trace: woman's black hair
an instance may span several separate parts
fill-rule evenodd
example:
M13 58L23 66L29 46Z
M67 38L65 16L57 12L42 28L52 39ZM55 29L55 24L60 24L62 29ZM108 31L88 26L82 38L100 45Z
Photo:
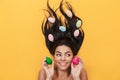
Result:
M67 2L65 2L66 4L67 9L72 12L72 17L69 17L65 12L63 9L63 0L62 0L60 4L59 9L63 16L64 16L65 20L64 23L61 19L60 17L59 19L56 13L56 9L55 11L50 7L48 1L47 4L48 9L46 10L49 14L49 17L53 17L55 20L55 22L54 23L50 23L48 19L48 16L47 18L44 22L43 20L42 27L42 31L45 37L45 39L46 45L52 55L54 55L55 50L57 46L64 45L68 46L72 51L74 56L77 55L78 52L82 44L84 37L84 32L80 26L80 28L76 27L76 24L78 20L83 21L80 18L75 15L70 4ZM62 24L65 24L66 30L65 32L61 31L60 31L59 27L62 26L64 25ZM50 41L48 37L49 34L53 34L52 35L54 39L53 41ZM74 34L75 30L79 30L79 34L78 36L74 36Z

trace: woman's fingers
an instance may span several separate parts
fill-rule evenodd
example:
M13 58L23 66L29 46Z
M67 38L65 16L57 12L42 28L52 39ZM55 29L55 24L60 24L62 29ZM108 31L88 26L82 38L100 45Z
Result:
M78 64L75 64L71 63L71 68L82 68L83 67L83 63L80 59Z
M80 60L78 65L81 67L83 67L83 62L81 61Z
M46 61L46 58L43 59L42 67L46 70L48 70L50 68L54 70L54 60L51 65L48 65Z
M45 70L46 68L47 70L48 66L46 62L46 58L44 58L42 64L42 66Z

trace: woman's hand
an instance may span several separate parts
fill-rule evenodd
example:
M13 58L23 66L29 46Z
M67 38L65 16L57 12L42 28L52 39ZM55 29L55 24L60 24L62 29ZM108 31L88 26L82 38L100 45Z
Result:
M80 74L83 67L83 65L82 61L79 61L79 64L75 65L76 64L71 63L71 73L74 79L75 80L80 80Z
M45 71L46 75L46 80L52 80L54 73L54 63L51 64L53 65L48 66L48 64L46 62L46 57L43 61L42 66Z

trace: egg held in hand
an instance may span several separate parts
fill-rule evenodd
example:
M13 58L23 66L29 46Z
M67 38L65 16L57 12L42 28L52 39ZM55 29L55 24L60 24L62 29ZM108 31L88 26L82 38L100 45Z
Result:
M73 64L75 65L79 64L80 58L76 57L74 57L72 61Z
M52 64L52 59L48 57L46 57L46 62L48 65Z

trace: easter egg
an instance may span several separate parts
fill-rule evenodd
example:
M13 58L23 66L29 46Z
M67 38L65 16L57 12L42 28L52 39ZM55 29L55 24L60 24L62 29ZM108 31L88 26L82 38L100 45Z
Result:
M79 64L79 59L80 58L76 57L74 59L73 57L72 63L76 65Z
M76 27L78 28L82 25L82 21L80 20L79 19L76 23Z
M68 17L72 17L73 15L71 11L69 10L67 10L66 13Z
M54 40L54 38L52 34L49 34L48 37L49 41L53 42Z
M74 31L74 35L75 37L79 36L79 32L80 33L78 29Z
M50 65L51 63L52 65L52 59L48 57L46 57L46 63Z
M54 23L55 22L55 18L49 17L48 20L50 23Z
M66 27L62 26L59 26L59 30L63 32L67 31L66 30Z

